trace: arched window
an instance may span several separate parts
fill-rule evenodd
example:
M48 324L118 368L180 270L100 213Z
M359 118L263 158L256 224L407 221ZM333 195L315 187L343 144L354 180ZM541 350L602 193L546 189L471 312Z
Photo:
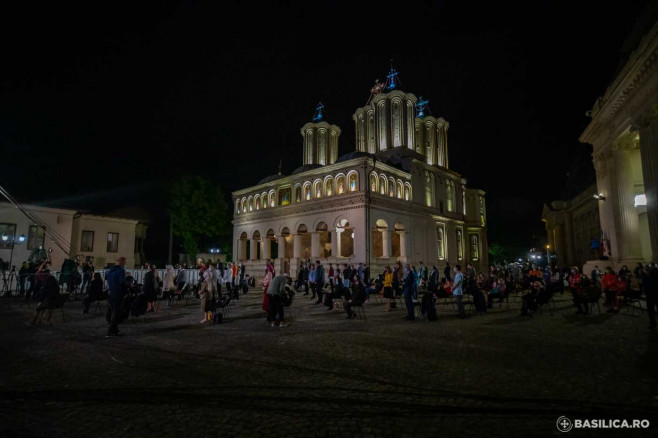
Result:
M471 235L470 238L470 247L471 259L476 262L479 258L479 240L478 235Z
M242 198L242 209L243 213L246 213L247 211L248 206L247 205L247 200L246 198Z
M378 186L378 178L376 174L374 173L373 172L370 176L370 189L373 193L377 192Z
M409 183L405 183L405 187L404 198L406 201L410 201L411 199L411 186Z
M260 199L260 195L257 194L254 198L254 202L255 208L257 211L260 209L261 203Z
M446 183L446 191L447 205L447 209L450 213L455 211L455 201L454 203L455 195L455 186L454 182L447 180Z
M439 260L444 260L445 258L445 251L444 226L440 224L437 228L437 256Z
M386 194L387 184L387 179L385 175L381 174L379 178L379 192L381 195L385 195Z
M397 182L396 189L396 197L399 199L403 199L403 196L404 190L402 181L398 180Z
M236 203L236 214L239 214L241 211L241 205L240 200L237 200Z
M303 192L304 190L304 199L307 200L307 201L311 199L311 184L310 182L306 182L304 185Z
M289 205L291 201L291 189L290 187L286 187L284 188L280 188L278 194L279 192L279 198L278 205L285 206L285 205Z
M456 235L458 258L459 261L463 260L463 235L461 230L457 230Z
M315 198L321 198L322 196L322 184L323 184L321 180L316 180L314 183L314 190Z
M480 195L479 199L480 213L480 217L481 225L484 227L486 224L485 208L484 197Z
M302 189L300 185L297 185L295 188L295 202L297 203L301 202L302 196Z
M425 197L426 205L431 207L434 203L434 179L432 173L425 171Z
M269 193L269 203L270 207L275 207L276 203L276 194L275 190L271 190Z
M345 183L345 179L344 175L340 174L342 175L337 176L336 181L336 193L339 195L344 194L346 191Z
M464 186L463 185L461 189L462 193L462 206L463 214L466 215L466 191Z
M334 181L332 177L328 177L325 179L324 188L324 193L325 193L327 197L332 196L333 196L334 192Z
M388 193L390 197L395 197L395 180L391 177L388 182Z
M265 209L267 208L268 204L268 197L267 192L263 192L261 195L261 200L262 208Z
M353 192L357 191L358 187L358 176L357 172L351 172L348 176L349 192Z

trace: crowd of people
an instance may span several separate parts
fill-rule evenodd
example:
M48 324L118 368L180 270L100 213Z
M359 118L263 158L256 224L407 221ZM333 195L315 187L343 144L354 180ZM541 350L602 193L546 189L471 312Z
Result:
M521 298L521 316L531 316L545 305L549 306L556 294L569 295L578 314L587 315L603 296L603 304L611 315L618 313L621 307L639 299L644 293L651 329L655 331L658 308L658 268L654 262L646 265L639 263L631 270L625 265L616 272L609 266L602 270L597 266L589 274L580 272L578 267L560 268L556 266L541 268L535 264L514 263L493 265L487 272L478 272L471 262L466 267L445 265L440 273L437 266L427 267L421 261L418 265L397 263L372 276L367 264L324 264L319 260L301 262L294 281L287 275L276 275L273 262L267 259L263 285L263 310L267 315L267 322L273 326L286 326L284 307L291 304L295 291L310 297L313 303L334 310L337 299L341 303L348 319L355 318L354 308L369 302L372 294L378 294L385 303L384 311L391 312L402 299L407 311L405 319L412 321L416 319L416 309L429 320L436 320L436 304L443 299L454 299L458 318L466 318L465 303L472 304L474 311L484 315L496 303L504 303L512 292ZM167 265L161 278L155 265L145 265L146 272L140 284L125 271L125 259L121 258L106 272L104 280L91 263L78 263L71 259L65 261L58 277L52 276L48 261L24 262L16 275L19 292L28 301L34 296L39 302L30 324L34 323L40 313L48 310L48 319L62 292L83 292L82 313L88 313L92 302L109 299L108 320L108 336L117 335L116 322L125 306L126 296L144 308L143 313L156 312L158 299L180 299L189 286L200 300L203 324L211 320L216 301L224 294L239 300L241 288L245 293L250 281L243 264L234 263L200 264L198 282L190 285L182 266Z

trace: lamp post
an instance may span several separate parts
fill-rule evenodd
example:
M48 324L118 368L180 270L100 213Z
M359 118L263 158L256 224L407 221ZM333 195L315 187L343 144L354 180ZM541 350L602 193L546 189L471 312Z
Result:
M548 244L546 245L547 263L547 267L551 268L550 267L550 251L549 253L550 248L550 244Z

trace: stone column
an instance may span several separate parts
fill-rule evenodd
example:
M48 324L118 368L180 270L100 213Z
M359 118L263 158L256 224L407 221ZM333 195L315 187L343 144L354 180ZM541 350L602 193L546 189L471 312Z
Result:
M236 252L236 260L243 260L244 258L244 242L241 238L237 241Z
M278 244L278 253L277 257L278 259L282 259L286 258L285 253L286 245L286 241L285 236L279 235L281 236L277 236Z
M391 231L387 229L383 230L382 231L382 246L383 252L382 256L385 258L391 257L390 256L392 252L391 241Z
M339 257L340 255L338 248L339 248L338 241L340 238L340 234L337 230L333 230L332 232L331 230L331 242L332 246L331 251L331 256L334 257Z
M259 241L255 239L251 238L253 239L250 239L250 260L257 260L257 248Z
M613 193L612 199L603 201L613 203L613 211L616 228L617 254L612 254L613 259L620 261L641 261L641 249L639 239L639 222L637 213L634 206L634 191L633 184L632 169L629 150L623 150L615 151L613 159L614 163L613 167L614 169L612 189Z
M400 241L400 257L402 258L406 258L407 256L407 250L406 245L407 241L406 236L406 231L399 231Z
M652 252L652 259L658 262L658 118L654 118L644 122L640 126L640 144L642 167L645 193L647 200L647 213Z
M265 260L270 259L271 259L271 238L267 237L266 237L262 240L261 245L261 259Z
M313 232L311 235L311 258L316 259L320 258L320 234L317 232Z
M295 259L301 258L302 254L301 246L302 242L302 235L300 234L295 234L293 237L293 258L297 258Z

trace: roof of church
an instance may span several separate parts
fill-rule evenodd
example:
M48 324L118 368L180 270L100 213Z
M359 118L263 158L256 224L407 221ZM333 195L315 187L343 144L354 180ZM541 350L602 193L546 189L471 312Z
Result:
M307 164L299 167L294 170L291 174L292 175L298 174L310 170L318 168L323 166L320 164Z
M338 163L348 161L352 159L364 157L372 157L372 154L365 152L359 151L355 151L347 154L345 154L339 157L336 161L336 163Z
M279 174L273 174L264 178L258 182L258 185L274 181L285 177L287 175Z

